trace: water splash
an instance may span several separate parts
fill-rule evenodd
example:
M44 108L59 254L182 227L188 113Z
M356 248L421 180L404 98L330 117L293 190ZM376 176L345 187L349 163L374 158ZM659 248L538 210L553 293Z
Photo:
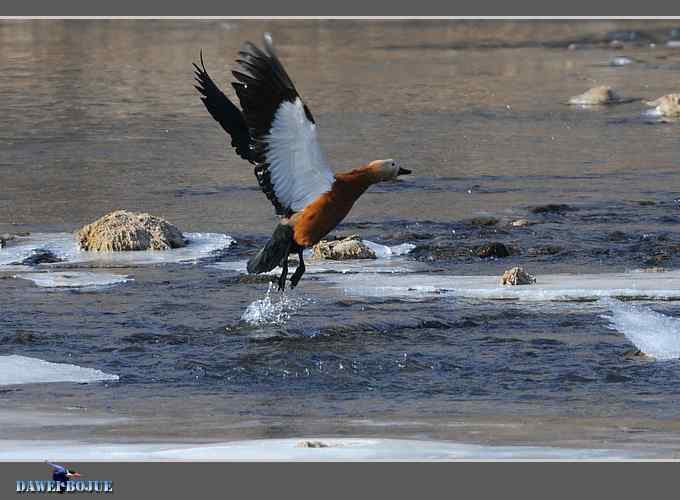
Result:
M249 305L241 317L242 321L254 326L269 325L284 325L296 311L300 309L305 302L303 298L290 295L286 292L276 295L275 290L276 285L273 283L269 283L268 289L263 299L256 300Z
M668 360L680 358L680 318L665 315L644 307L628 304L612 299L602 301L611 311L611 315L603 315L604 318L610 321L610 328L621 333L641 351L654 357L658 360Z

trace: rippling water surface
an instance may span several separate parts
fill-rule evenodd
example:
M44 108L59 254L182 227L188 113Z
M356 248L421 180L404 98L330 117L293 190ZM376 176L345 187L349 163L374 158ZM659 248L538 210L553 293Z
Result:
M634 272L646 268L672 269L680 263L680 125L649 120L639 100L598 110L567 107L567 98L604 83L626 97L652 99L679 89L680 50L664 46L673 21L646 22L184 21L54 21L0 22L0 233L24 233L0 251L0 405L13 411L66 412L73 423L56 434L99 440L200 440L296 436L304 433L453 439L473 442L647 449L671 457L680 447L680 363L677 359L678 277ZM228 92L229 66L243 40L258 40L271 30L279 53L317 120L324 148L336 171L348 169L375 158L396 157L415 173L404 181L373 187L334 234L356 233L377 244L411 251L367 263L314 263L298 288L282 297L264 280L250 281L242 277L243 262L267 239L275 223L272 208L257 189L251 168L231 151L219 126L207 115L192 86L192 67L201 48L211 76ZM117 259L90 258L73 252L66 234L116 208L153 212L198 236L184 251L160 262L150 255ZM484 294L451 292L466 277L496 276L516 264L525 268L559 287L560 275L602 274L602 281L565 299L497 300ZM3 356L20 356L80 366L119 376L115 382L2 385ZM49 246L65 259L59 263L32 267L16 265L34 249ZM54 436L54 428L11 423L0 434L4 438ZM608 46L612 31L638 30L645 35L618 51ZM84 414L122 417L104 426L78 424ZM613 293L622 282L636 291L641 278L654 295ZM507 250L492 258L479 258L480 247L498 242ZM653 348L657 361L635 355L633 341ZM398 294L384 292L395 279L404 285ZM511 221L526 217L532 225L516 228ZM578 277L570 276L563 286L578 289ZM625 55L633 62L621 66L611 62ZM617 299L637 300L631 308Z

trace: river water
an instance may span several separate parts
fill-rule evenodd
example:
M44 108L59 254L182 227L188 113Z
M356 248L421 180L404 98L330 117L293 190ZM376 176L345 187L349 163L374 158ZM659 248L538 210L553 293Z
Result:
M91 441L208 441L312 435L436 439L485 444L629 449L672 458L680 448L680 366L678 356L680 276L670 273L639 273L644 267L672 268L680 263L680 125L646 117L641 100L601 108L574 108L566 100L596 85L609 85L626 98L651 99L679 90L680 49L666 45L673 21L430 21L39 20L0 22L0 233L25 233L0 251L0 393L1 439L85 439ZM229 93L229 66L244 39L259 42L264 31L271 31L279 54L316 119L323 147L336 171L348 170L376 158L396 158L415 173L399 182L375 186L364 195L334 235L357 234L379 246L381 258L371 263L313 263L299 288L281 297L264 283L243 280L244 261L267 240L276 221L271 206L257 188L251 167L232 152L220 127L208 116L193 87L192 66L202 48L209 74ZM164 216L190 235L189 248L166 255L89 256L75 251L70 233L117 207ZM487 279L519 264L537 276L537 283L505 297ZM63 375L38 360L98 370L119 379L87 383L80 372ZM65 261L35 268L13 264L37 248L50 248ZM504 244L511 256L480 259L474 249L491 241ZM638 346L658 360L625 356ZM37 374L73 382L31 383ZM525 228L509 224L520 217L533 222ZM614 38L624 40L623 50L608 46Z

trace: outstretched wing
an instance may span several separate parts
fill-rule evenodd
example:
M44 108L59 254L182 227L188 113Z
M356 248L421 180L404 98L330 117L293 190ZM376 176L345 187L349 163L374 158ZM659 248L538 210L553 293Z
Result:
M201 51L200 57L201 67L194 63L195 73L195 78L198 84L194 87L200 92L202 101L208 111L211 115L231 137L231 143L240 157L254 163L253 152L251 146L251 138L244 118L241 112L224 94L217 86L206 71Z
M270 34L265 34L265 51L261 50L250 42L246 42L239 53L236 66L232 73L237 81L232 83L240 102L253 146L253 158L256 165L255 172L260 185L274 205L278 214L286 215L303 209L321 194L330 190L335 178L321 150L317 137L317 128L311 113L300 97L291 80L274 51Z

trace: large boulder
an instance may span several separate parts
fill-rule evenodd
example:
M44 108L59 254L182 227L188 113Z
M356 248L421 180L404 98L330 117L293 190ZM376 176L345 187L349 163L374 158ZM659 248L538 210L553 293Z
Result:
M123 210L117 210L106 215L76 232L76 238L81 249L91 251L100 251L104 252L115 251L165 250L186 246L186 240L179 229L162 218L145 213L136 213Z
M332 241L322 240L313 247L313 258L317 259L338 260L365 259L377 259L376 254L362 241L358 235L352 235L343 239Z

